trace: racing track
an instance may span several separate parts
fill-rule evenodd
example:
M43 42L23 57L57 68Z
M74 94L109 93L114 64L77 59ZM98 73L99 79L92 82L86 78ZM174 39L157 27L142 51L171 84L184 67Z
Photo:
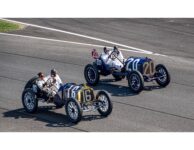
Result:
M45 105L40 107L38 113L30 115L23 110L21 102L21 94L26 81L38 72L42 71L49 74L49 69L55 67L59 72L64 82L69 82L84 83L83 69L86 64L93 61L90 57L90 51L94 46L67 42L55 41L59 40L100 45L112 46L112 44L104 42L68 34L35 27L28 26L23 30L10 33L15 34L47 38L56 40L38 39L29 37L15 36L4 34L0 34L0 131L62 131L67 132L78 131L113 131L111 132L120 131L194 131L194 42L194 30L193 32L194 23L194 19L12 19L33 24L77 33L107 40L165 55L167 56L142 54L129 51L123 51L125 58L131 55L144 56L148 56L154 59L158 63L164 63L168 68L171 74L172 82L167 88L159 89L156 84L148 84L145 90L140 95L135 95L128 90L126 80L119 82L110 81L108 78L103 78L101 84L94 89L105 89L111 94L114 107L111 115L107 118L102 118L96 113L84 113L86 115L80 123L76 125L69 123L64 113L64 109L55 109L55 107ZM100 52L102 48L96 47ZM125 49L127 47L120 47Z

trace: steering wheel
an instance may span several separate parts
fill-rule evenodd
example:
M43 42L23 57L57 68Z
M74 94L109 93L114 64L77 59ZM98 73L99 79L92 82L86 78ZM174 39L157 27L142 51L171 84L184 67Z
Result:
M54 87L57 88L54 84L56 81L54 82L53 83L51 78L50 78L45 82L45 86L48 88Z
M123 65L124 63L124 61L121 61L118 57L119 53L116 52L118 51L114 51L109 55L109 59L110 57L114 62L115 59L119 60Z
M110 55L110 57L113 61L114 60L116 59L118 54L117 53L113 51Z

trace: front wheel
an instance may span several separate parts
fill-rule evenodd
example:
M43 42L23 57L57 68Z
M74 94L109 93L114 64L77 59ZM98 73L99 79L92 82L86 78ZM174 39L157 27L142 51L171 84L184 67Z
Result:
M133 71L129 73L128 78L128 84L130 89L135 93L139 93L143 90L144 86L144 81L143 77L139 71Z
M85 68L84 70L84 74L86 81L89 85L96 86L94 85L98 84L100 76L99 75L98 69L97 69L96 65L88 64Z
M30 89L25 89L23 93L22 94L22 103L24 107L25 110L29 113L33 113L37 111L38 107L38 99L37 101L36 96L34 92Z
M67 101L67 102L65 106L66 112L67 115L69 120L73 123L77 123L81 120L82 116L82 110L80 105L75 99L71 98L68 100Z
M164 65L160 64L158 64L155 69L156 71L155 75L156 77L156 81L161 87L165 87L169 84L171 79L170 80L170 75L167 69Z
M103 116L106 117L111 114L113 106L111 101L110 98L109 94L107 92L103 91L99 91L97 94L96 99L98 100L99 104L98 112Z

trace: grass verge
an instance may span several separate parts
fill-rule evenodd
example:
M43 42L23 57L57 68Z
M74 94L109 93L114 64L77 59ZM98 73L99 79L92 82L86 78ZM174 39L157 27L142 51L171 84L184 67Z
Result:
M13 23L8 21L0 20L0 32L7 32L12 31L19 30L24 28L24 26L19 24Z

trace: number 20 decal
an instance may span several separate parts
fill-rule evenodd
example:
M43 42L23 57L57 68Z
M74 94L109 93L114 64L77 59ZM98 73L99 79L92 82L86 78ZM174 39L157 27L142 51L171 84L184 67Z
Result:
M149 61L151 62L145 62L143 66L144 70L144 73L145 75L154 74L154 65L153 61Z
M141 59L137 59L133 61L133 70L138 70L138 64L140 60Z
M140 59L135 59L134 61L134 58L130 58L128 61L128 63L126 67L127 70L130 70L129 66L132 62L132 68L130 69L134 70L138 70L138 64L140 61Z

